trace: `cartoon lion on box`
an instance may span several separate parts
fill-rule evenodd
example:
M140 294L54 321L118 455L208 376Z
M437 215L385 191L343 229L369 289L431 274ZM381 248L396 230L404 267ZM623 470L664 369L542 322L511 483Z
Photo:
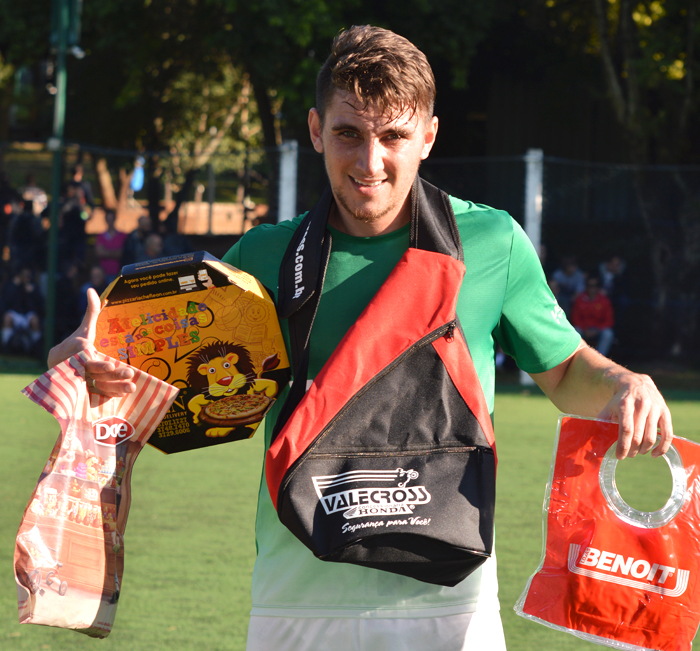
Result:
M235 395L250 394L263 394L272 399L278 394L279 386L275 380L259 377L256 373L249 351L243 346L225 342L216 342L205 346L188 358L187 379L190 388L197 393L188 403L188 408L194 415L193 420L196 425L202 422L202 411L219 399ZM206 435L210 437L221 437L229 435L235 428L228 427L211 427L206 430ZM275 369L279 364L278 354L265 359L263 363L263 373Z

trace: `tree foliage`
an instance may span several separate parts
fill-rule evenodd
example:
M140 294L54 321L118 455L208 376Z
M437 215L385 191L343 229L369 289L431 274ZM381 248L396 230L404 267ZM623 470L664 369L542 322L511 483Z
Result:
M306 114L312 104L316 72L327 55L331 39L342 28L361 23L380 24L402 33L422 47L431 59L445 62L456 85L465 85L470 57L486 32L497 5L493 2L456 0L434 3L423 0L392 0L374 4L354 0L84 0L81 45L88 56L81 60L69 59L68 136L76 140L108 145L156 149L208 147L206 133L219 138L220 147L231 147L234 141L271 146L279 143L283 132L294 137L304 130ZM47 57L50 0L36 0L41 5L0 0L0 54L14 66L31 65ZM232 120L225 107L235 104L246 91L249 125L245 128L238 117ZM208 113L210 124L202 131L202 112ZM225 139L220 136L223 127L229 132ZM15 37L19 32L25 36L19 41Z
M637 163L662 162L678 162L688 151L688 134L692 113L700 100L698 58L700 54L700 26L697 0L548 0L544 3L532 2L528 13L537 14L547 29L547 37L580 58L594 59L599 67L596 85L605 90L616 119L626 136L631 160Z
M307 112L313 101L315 77L336 32L353 24L370 23L388 27L409 38L425 51L437 71L461 89L468 83L471 62L479 46L505 18L518 17L519 34L500 33L497 50L518 49L511 58L512 65L540 66L543 73L556 66L570 68L570 75L579 75L583 59L595 61L620 125L628 135L633 160L677 160L688 146L687 130L698 99L698 0L442 0L386 0L380 3L349 0L84 0L81 45L88 55L80 61L70 58L67 136L75 140L114 146L186 152L239 149L244 144L275 146L284 137L303 137ZM35 0L31 3L0 0L0 52L5 70L39 62L48 56L50 0ZM558 49L565 57L555 61L551 53ZM549 42L548 58L539 58ZM7 96L10 83L0 89Z
M678 0L648 0L644 2L593 0L595 11L595 34L609 95L618 121L628 133L633 159L637 162L648 162L651 156L650 146L653 139L658 143L660 158L675 158L686 145L686 134L691 110L698 100L696 80L698 48L700 44L697 3Z
M673 164L698 159L692 136L698 130L697 109L700 104L700 8L697 0L547 0L544 7L540 6L540 18L547 25L550 39L579 57L596 61L598 72L591 80L596 88L607 96L614 118L625 137L629 162L635 163L633 181L638 211L641 217L640 230L647 238L656 310L654 322L657 330L663 327L670 302L695 306L700 298L700 205L697 188L691 187L678 170L671 177L682 199L676 209L669 205L667 193L650 179L653 175L647 164ZM681 329L693 334L697 311L694 307Z

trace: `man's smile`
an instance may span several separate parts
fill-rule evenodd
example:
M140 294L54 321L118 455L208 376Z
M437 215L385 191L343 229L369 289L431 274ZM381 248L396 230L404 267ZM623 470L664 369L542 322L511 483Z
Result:
M350 177L355 183L361 186L366 187L375 187L380 185L385 180L368 181L370 180L362 180L354 177Z

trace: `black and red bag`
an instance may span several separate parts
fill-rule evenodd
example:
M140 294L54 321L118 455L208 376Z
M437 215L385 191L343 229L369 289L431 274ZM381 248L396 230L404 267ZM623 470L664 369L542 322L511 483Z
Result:
M294 382L276 424L265 464L268 488L280 519L320 560L351 563L404 575L429 583L454 586L481 565L492 552L496 464L494 437L489 412L456 312L457 299L465 270L462 247L449 196L417 177L412 189L410 247L306 391L310 334L331 249L331 234L325 229L333 194L328 189L317 206L303 220L288 248L280 268L279 313L289 321Z

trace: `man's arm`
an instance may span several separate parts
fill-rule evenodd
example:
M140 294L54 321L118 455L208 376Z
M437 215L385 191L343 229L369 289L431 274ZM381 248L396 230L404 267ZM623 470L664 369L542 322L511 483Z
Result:
M562 363L546 372L530 375L561 412L619 422L620 428L616 457L621 459L647 453L655 444L659 432L661 437L660 444L652 451L652 456L658 457L669 449L673 436L671 416L663 398L649 376L634 373L604 357L586 344L582 342L574 353Z

